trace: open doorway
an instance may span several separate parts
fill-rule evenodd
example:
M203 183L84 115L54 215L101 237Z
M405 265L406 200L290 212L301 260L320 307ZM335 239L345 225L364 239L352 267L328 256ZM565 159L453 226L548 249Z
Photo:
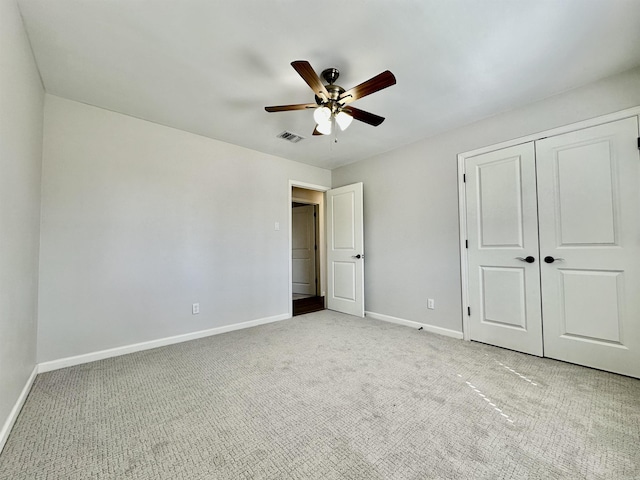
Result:
M324 193L322 192L293 186L291 193L291 267L292 315L295 316L325 309L324 234Z

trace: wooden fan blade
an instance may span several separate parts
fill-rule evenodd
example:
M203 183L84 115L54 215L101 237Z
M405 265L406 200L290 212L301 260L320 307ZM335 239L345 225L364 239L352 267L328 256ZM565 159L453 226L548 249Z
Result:
M365 96L369 95L383 89L396 84L396 78L391 72L387 70L355 87L346 91L340 95L339 100L340 103L347 104Z
M314 103L312 104L295 104L291 105L271 106L265 107L266 112L277 112L297 110L301 110L313 108L317 108L319 106Z
M325 101L329 99L329 94L326 88L308 61L300 60L290 63L297 72L310 87L316 95Z
M350 106L342 110L349 114L355 119L373 126L379 126L385 119L385 118Z
M321 135L325 135L317 130L317 126L316 126L313 131L312 135L316 136Z

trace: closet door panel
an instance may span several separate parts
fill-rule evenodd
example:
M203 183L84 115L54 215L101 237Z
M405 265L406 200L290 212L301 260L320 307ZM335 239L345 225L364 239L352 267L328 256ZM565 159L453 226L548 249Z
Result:
M536 199L534 146L530 143L473 157L466 159L466 185L468 245L469 298L470 307L469 329L470 339L541 356L542 344ZM534 261L530 264L526 259L530 256Z
M640 377L640 221L639 208L640 157L637 146L638 118L634 117L542 140L536 142L540 244L540 259L548 258L549 263L541 261L545 356L628 375Z

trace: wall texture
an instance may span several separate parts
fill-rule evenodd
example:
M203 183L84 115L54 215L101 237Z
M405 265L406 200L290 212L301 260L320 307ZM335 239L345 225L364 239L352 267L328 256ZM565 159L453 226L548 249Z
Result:
M365 307L368 311L458 331L462 330L462 303L461 299L457 175L457 154L597 116L640 105L640 69L636 69L484 120L333 171L332 180L334 188L358 181L364 182L366 263L365 268ZM427 298L435 299L435 310L426 310Z
M36 333L40 202L40 186L42 154L43 89L15 0L0 0L0 429L3 426L35 366L36 356Z
M331 172L49 95L45 103L42 231L40 261L40 307L38 334L38 361L43 362L287 313L289 309L289 179L330 187ZM191 315L191 304L200 302L200 315Z

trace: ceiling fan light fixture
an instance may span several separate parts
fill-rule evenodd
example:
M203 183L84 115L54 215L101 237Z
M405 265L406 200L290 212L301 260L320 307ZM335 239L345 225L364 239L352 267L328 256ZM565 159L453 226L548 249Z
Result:
M330 135L332 130L332 123L330 119L328 119L320 123L318 123L317 128L316 126L317 131L323 135Z
M353 120L353 117L347 113L343 111L340 111L335 117L336 122L342 131L346 130L349 126Z
M321 107L316 108L313 115L314 119L318 125L320 125L330 121L331 115L331 111L328 107L324 106L319 106Z
M387 70L348 90L344 89L335 83L339 76L339 71L335 68L326 69L322 73L322 77L329 85L325 85L307 60L296 60L290 64L315 94L315 103L269 106L265 107L266 112L280 112L313 109L313 115L316 125L313 135L330 135L335 129L337 123L340 130L346 130L354 119L375 127L379 126L385 119L377 115L349 106L343 111L344 107L359 99L396 84L396 78L391 72Z

